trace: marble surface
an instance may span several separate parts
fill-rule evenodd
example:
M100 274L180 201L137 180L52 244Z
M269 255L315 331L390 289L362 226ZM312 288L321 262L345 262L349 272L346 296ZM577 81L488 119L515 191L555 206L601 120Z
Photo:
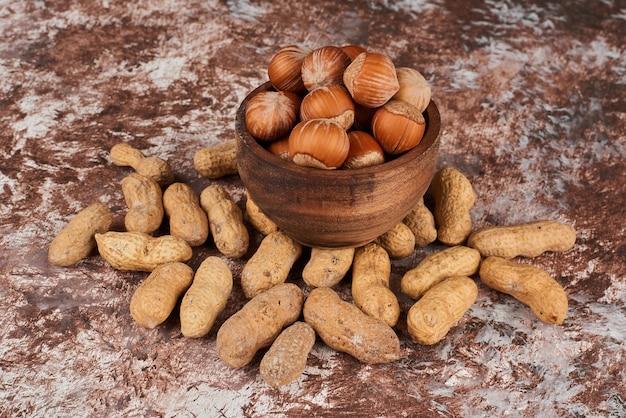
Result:
M102 0L0 1L0 298L0 416L219 417L373 416L382 417L622 417L626 415L626 243L625 239L626 153L626 3L617 0L527 1L470 0L337 2L331 1L264 1ZM121 229L126 208L119 183L131 170L112 165L107 151L121 141L169 160L178 178L200 191L213 181L201 177L193 167L193 156L200 148L233 139L235 110L248 91L267 80L266 64L279 47L295 43L313 47L354 43L389 54L397 65L415 67L431 82L443 122L439 167L450 165L464 171L475 187L477 202L471 213L476 227L551 218L572 224L578 232L575 248L563 254L549 253L525 262L544 268L566 288L570 304L567 320L560 326L541 324L527 307L480 284L478 300L442 342L428 348L410 341L404 318L411 302L401 297L403 315L396 330L402 342L403 358L389 365L366 366L317 342L301 379L277 390L265 385L258 374L260 356L243 369L229 369L215 354L215 337L218 326L246 302L236 281L245 260L227 261L235 276L235 290L210 335L196 341L182 337L176 314L155 330L141 329L130 317L128 305L133 292L147 274L115 271L95 253L72 268L50 266L46 259L48 243L77 211L96 201L107 203L114 213L114 228ZM441 245L433 244L393 264L392 286L397 292L402 274ZM215 181L226 186L243 208L245 198L240 180L235 176ZM217 251L210 242L195 250L192 268ZM301 284L302 259L296 265L289 280ZM349 299L349 283L343 282L336 289ZM253 234L253 249L261 237Z

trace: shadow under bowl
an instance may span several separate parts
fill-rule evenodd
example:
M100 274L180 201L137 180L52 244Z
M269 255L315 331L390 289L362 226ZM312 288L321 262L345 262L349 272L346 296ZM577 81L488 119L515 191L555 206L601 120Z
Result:
M428 188L435 172L439 147L441 122L437 106L432 100L424 113L427 126L423 138L416 147L380 165L350 170L326 170L300 166L272 154L249 133L245 124L245 109L249 100L259 92L274 89L269 81L250 92L240 105L236 115L236 135L238 171L243 183L252 199L265 214L284 232L305 246L320 248L354 248L367 244L399 223L417 204Z

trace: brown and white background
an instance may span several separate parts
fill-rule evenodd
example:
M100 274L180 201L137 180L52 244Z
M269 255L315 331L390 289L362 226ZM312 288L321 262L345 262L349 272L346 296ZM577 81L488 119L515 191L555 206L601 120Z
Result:
M175 0L0 0L0 343L0 417L295 417L299 416L464 417L626 417L626 3L621 0L516 0L257 1ZM543 325L526 306L479 284L478 300L442 342L426 348L411 341L402 318L397 328L402 344L403 360L371 367L316 343L302 378L278 390L265 385L258 373L259 357L243 369L229 369L215 354L215 333L220 324L246 302L236 280L245 260L228 261L235 277L235 290L210 335L196 341L182 337L176 315L155 330L143 330L129 317L129 299L146 274L115 271L95 253L71 268L59 268L47 263L47 246L75 212L96 201L107 203L114 214L114 228L121 228L126 208L119 183L131 170L112 165L107 153L115 143L126 142L150 154L168 159L178 178L200 191L213 181L200 177L193 165L193 155L201 148L233 139L235 110L249 91L267 80L266 65L281 46L297 44L313 47L353 43L389 54L397 65L418 68L430 82L443 118L439 167L451 165L467 174L478 196L472 215L476 227L551 218L575 225L578 233L576 247L564 254L549 253L527 262L544 268L564 286L571 303L563 326ZM397 292L402 274L439 246L432 245L393 263L392 286ZM245 197L238 176L219 179L243 208ZM195 250L192 267L217 252L211 242ZM298 262L289 280L301 284ZM349 298L349 282L336 288ZM251 252L261 239L253 233ZM411 303L402 298L404 316Z

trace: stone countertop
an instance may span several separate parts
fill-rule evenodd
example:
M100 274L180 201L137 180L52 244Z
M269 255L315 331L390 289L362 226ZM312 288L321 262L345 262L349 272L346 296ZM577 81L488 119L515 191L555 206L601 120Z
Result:
M626 5L619 1L413 1L351 2L317 1L289 2L213 1L26 0L0 3L0 294L4 302L0 317L0 416L218 417L374 416L387 417L622 417L626 415L626 236L625 232L626 160ZM389 54L397 65L415 67L430 81L443 121L439 167L453 166L467 174L478 196L471 215L475 226L502 225L548 218L572 224L577 230L577 245L566 253L548 253L525 262L544 268L565 287L570 302L567 320L560 326L543 324L524 305L481 284L475 304L440 344L423 347L409 339L405 317L411 301L400 299L403 312L398 328L404 358L391 364L370 366L316 343L302 378L277 390L263 383L258 373L260 356L243 369L229 369L215 354L215 335L220 324L246 302L237 282L244 260L227 260L235 276L235 288L226 309L205 339L184 339L176 315L154 330L141 329L129 315L129 298L147 274L115 271L95 253L70 268L50 266L46 251L51 240L76 212L94 201L108 204L114 214L114 229L121 229L126 208L119 183L131 170L113 165L107 153L115 143L126 142L150 154L168 159L178 178L199 191L213 182L224 185L243 208L245 197L238 176L212 181L198 175L192 159L198 149L233 139L235 109L250 90L267 80L266 65L281 45L298 44L313 47L353 43ZM436 243L393 263L392 287L397 290L403 273L439 247ZM206 256L218 254L211 242L196 249L190 265L195 268ZM288 279L300 284L301 259ZM349 282L336 286L349 299ZM260 234L253 234L251 252L260 241Z

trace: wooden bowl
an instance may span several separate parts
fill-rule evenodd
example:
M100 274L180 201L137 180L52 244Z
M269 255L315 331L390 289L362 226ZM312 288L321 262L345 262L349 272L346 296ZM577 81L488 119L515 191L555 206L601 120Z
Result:
M423 139L415 148L381 165L351 170L325 170L299 166L272 154L250 135L245 125L245 108L249 100L261 91L273 89L269 81L255 89L245 98L236 114L237 163L240 176L252 199L259 207L280 229L305 246L321 248L345 248L362 246L388 231L399 222L415 207L429 186L435 171L439 145L440 115L435 103L431 101L425 113L427 126Z

